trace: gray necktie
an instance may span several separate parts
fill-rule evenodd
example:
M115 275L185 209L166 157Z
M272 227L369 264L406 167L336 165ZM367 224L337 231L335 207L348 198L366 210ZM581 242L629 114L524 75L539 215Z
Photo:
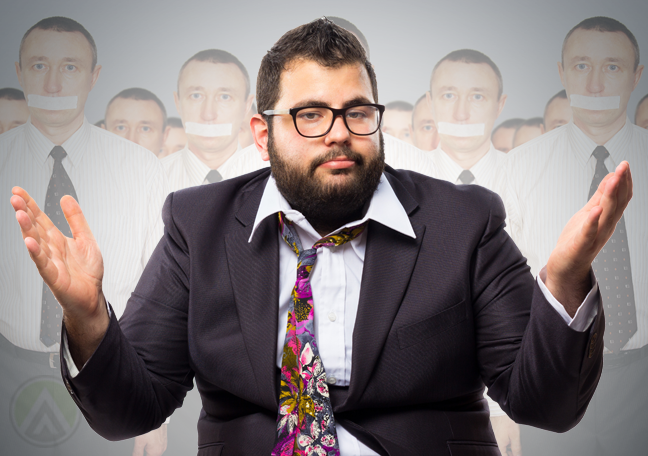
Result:
M50 153L54 160L53 169L46 195L44 211L56 227L67 237L72 237L71 231L60 207L60 199L65 195L71 195L78 201L76 193L72 183L62 164L62 160L68 155L61 146L55 146ZM43 283L41 323L40 339L45 346L51 346L60 340L62 309L47 285Z
M617 352L623 347L637 330L635 301L632 281L629 248L624 216L621 217L612 236L593 261L592 266L598 281L603 300L603 305L606 321L606 330L604 344L610 351ZM610 153L602 146L597 146L592 155L597 159L595 172L589 192L589 199L594 194L603 178L608 174L608 170L604 163Z
M464 170L459 176L459 180L465 185L470 184L474 182L475 178L472 172L468 170Z
M206 177L206 180L210 183L214 183L222 181L223 179L220 173L216 170L210 170Z

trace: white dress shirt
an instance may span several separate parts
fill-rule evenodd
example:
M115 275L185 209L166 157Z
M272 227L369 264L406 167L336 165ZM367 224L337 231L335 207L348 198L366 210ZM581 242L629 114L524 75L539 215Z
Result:
M507 159L506 184L503 196L506 205L511 235L526 258L533 272L537 273L542 265L546 263L567 221L586 204L596 165L596 159L591 155L598 145L572 122L536 138L508 153ZM604 163L611 173L622 160L629 161L633 179L633 198L625 211L625 215L637 316L637 331L623 349L636 349L648 344L648 131L633 125L627 118L625 125L604 145L610 155Z
M165 157L160 160L168 177L169 185L169 190L172 192L186 188L210 183L206 179L207 175L212 169L203 162L186 146L182 149ZM223 180L238 176L232 166L237 156L241 151L240 145L234 154L220 166L217 170L221 175Z
M500 151L495 149L491 142L490 148L486 154L476 163L469 170L473 175L475 179L473 183L484 187L492 191L498 192L499 183L503 175L506 154ZM435 177L456 184L463 184L459 178L464 169L458 164L440 147L431 152L433 161L437 174Z
M67 153L62 163L74 186L80 205L102 253L104 262L103 291L118 316L122 315L127 302L147 262L163 233L161 209L168 190L166 177L161 164L154 154L138 145L90 124L85 118L82 125L62 146ZM0 193L7 198L0 206L0 257L0 332L13 344L25 349L43 352L57 352L60 344L47 347L40 342L41 309L43 282L24 245L14 211L8 201L13 186L22 186L43 210L48 185L51 177L54 160L49 154L55 145L29 122L0 136Z
M383 133L385 159L385 163L395 169L402 169L414 171L432 177L436 177L435 169L429 152L424 152L412 145L396 138L388 134ZM269 161L262 160L255 144L253 144L241 150L239 154L232 158L231 173L237 176L265 168L270 166Z

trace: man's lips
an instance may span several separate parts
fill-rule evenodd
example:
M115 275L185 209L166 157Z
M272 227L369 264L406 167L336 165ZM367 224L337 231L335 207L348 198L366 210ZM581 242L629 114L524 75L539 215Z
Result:
M345 169L353 166L357 163L353 160L349 160L346 156L339 156L332 160L323 163L319 167L330 169Z

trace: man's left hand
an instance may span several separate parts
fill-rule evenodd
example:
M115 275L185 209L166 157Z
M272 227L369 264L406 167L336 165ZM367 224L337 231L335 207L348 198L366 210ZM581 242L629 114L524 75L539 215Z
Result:
M502 456L521 456L520 429L519 425L506 415L490 417L491 423L496 439L500 451Z
M616 168L615 172L607 175L600 184L596 192L584 207L571 218L563 230L556 246L547 263L547 275L545 284L554 297L562 304L569 315L573 317L591 288L590 273L591 263L613 233L615 228L632 196L632 179L628 162L624 161Z
M159 428L142 435L136 437L132 456L161 456L165 451L167 447L167 424L162 424Z

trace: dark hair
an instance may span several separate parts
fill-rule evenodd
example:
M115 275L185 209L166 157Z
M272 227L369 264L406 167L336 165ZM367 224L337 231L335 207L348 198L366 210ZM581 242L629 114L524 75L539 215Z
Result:
M633 47L635 57L634 66L634 71L636 71L639 65L640 59L640 55L638 43L635 37L625 25L614 19L603 16L598 16L585 19L571 29L567 34L563 42L561 54L561 62L564 68L564 54L567 42L571 35L578 29L589 30L593 30L601 32L620 32L626 35Z
M520 118L513 118L505 121L501 123L492 131L492 135L494 135L499 129L504 128L511 129L515 129L517 130L525 121L524 119Z
M70 18L58 16L43 19L34 25L24 34L19 46L19 66L22 68L21 56L26 39L32 31L36 29L48 31L49 30L60 32L79 32L85 37L91 47L92 55L92 62L91 71L94 71L97 63L97 48L94 40L90 33L78 22Z
M648 100L648 94L644 96L643 96L638 103L635 112L634 121L636 125L636 120L639 109L639 108L644 101Z
M105 119L102 119L94 123L94 126L99 127L101 128L105 126Z
M2 88L0 91L0 99L11 100L11 101L16 100L20 101L21 100L25 100L24 94L21 90L13 88Z
M234 64L239 68L243 75L245 80L245 85L246 89L245 94L246 99L250 92L250 79L247 70L237 57L226 51L218 49L209 49L198 52L188 59L182 66L179 72L178 79L178 92L179 90L179 82L183 71L189 63L193 61L204 62L227 64Z
M414 121L415 119L416 106L420 103L426 99L426 94L423 94L422 96L418 98L416 102L414 103L412 111L412 116L411 123L413 127L415 123Z
M517 130L525 126L534 127L540 127L544 125L544 121L542 117L535 117L524 120L516 129Z
M435 72L444 61L459 62L478 64L483 63L489 65L496 75L498 82L498 99L503 95L503 79L500 71L496 64L487 56L481 52L470 49L460 49L462 50L457 50L450 53L437 62L432 72L432 75L430 81L430 87L431 87Z
M332 16L326 17L332 22L337 25L353 33L358 39L365 50L368 60L370 57L370 50L368 42L366 38L362 32L354 24L347 20L343 18Z
M394 102L387 103L385 106L386 109L401 111L413 111L414 107L413 105L405 101L392 101Z
M265 55L262 59L257 79L256 98L258 105L258 112L262 113L266 110L273 109L280 97L280 83L282 74L292 62L299 59L313 61L322 66L329 68L337 68L345 65L358 64L364 65L371 83L372 93L375 102L378 102L378 93L376 77L373 67L367 58L366 52L356 37L350 32L332 22L326 18L321 18L291 30L282 36Z
M183 125L181 119L177 117L168 117L167 120L167 125L172 128L183 128Z
M546 117L546 113L549 106L554 100L559 99L568 99L565 88L563 89L550 98L545 107L544 114Z
M159 107L163 115L163 129L167 124L167 115L166 110L161 100L154 94L150 91L146 89L140 88L130 88L121 91L111 99L106 108L106 115L110 106L115 100L119 98L124 99L128 99L144 101L154 101Z

